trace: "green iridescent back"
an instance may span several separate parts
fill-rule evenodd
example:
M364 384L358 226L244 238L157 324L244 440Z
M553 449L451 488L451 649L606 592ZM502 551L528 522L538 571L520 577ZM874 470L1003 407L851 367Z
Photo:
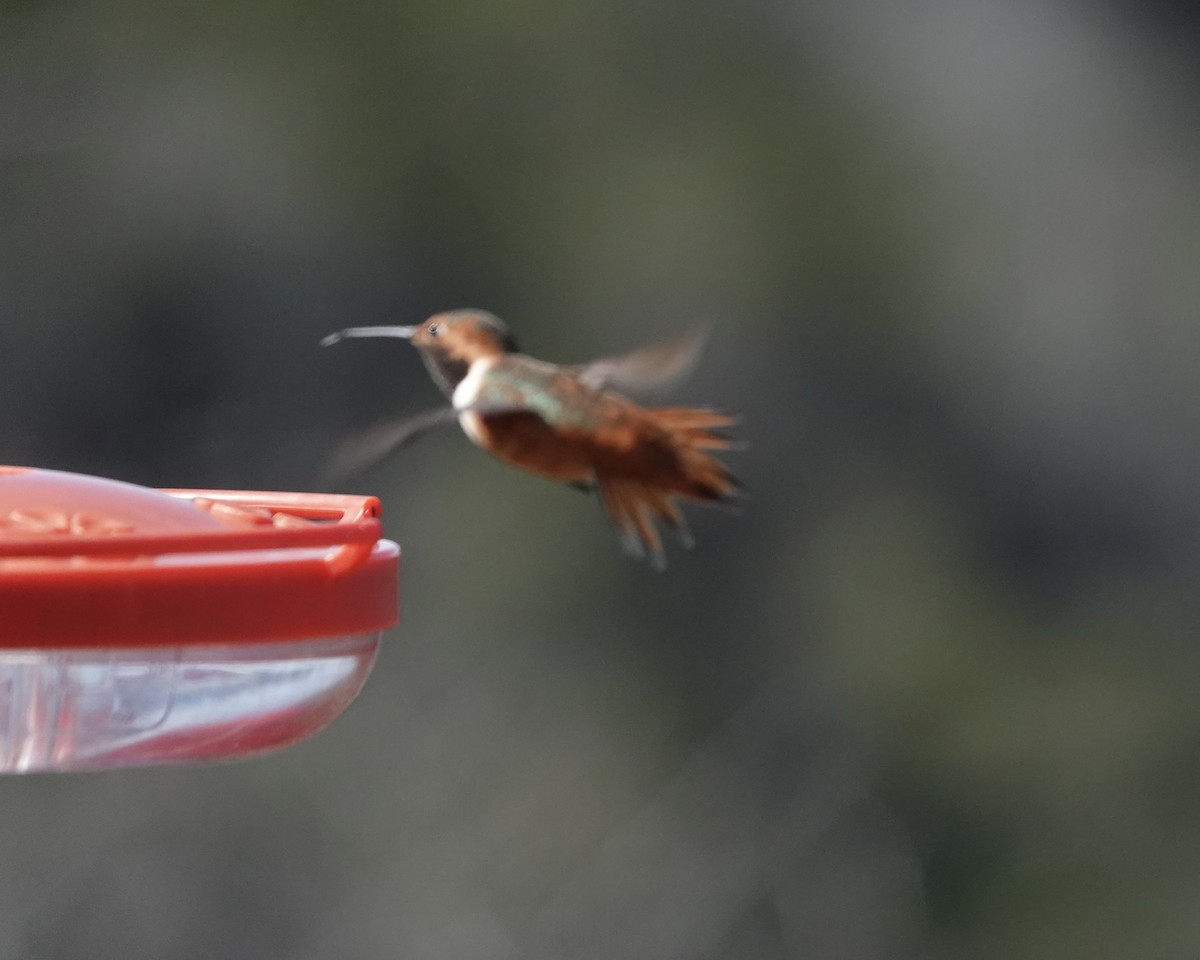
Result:
M583 385L556 366L522 355L505 355L488 371L474 405L481 413L526 410L535 413L550 424L583 428L595 428L598 417L597 392Z

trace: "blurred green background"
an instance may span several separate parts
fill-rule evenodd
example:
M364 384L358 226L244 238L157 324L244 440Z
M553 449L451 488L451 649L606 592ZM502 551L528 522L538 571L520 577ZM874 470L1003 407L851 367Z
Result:
M347 489L381 496L389 534L405 549L403 616L359 702L326 733L284 754L238 765L0 781L0 958L480 958L1168 958L1200 956L1200 736L1197 508L1200 342L1200 18L1173 4L778 2L306 2L7 0L0 9L0 461L75 470L156 486L308 489L339 438L379 417L430 407L437 393L407 345L377 340L318 350L319 336L347 324L416 322L435 310L476 305L505 316L531 354L574 363L707 323L713 332L703 364L676 397L741 413L749 450L733 457L752 495L742 515L691 510L699 545L659 576L621 554L594 501L502 467L448 430L374 468Z

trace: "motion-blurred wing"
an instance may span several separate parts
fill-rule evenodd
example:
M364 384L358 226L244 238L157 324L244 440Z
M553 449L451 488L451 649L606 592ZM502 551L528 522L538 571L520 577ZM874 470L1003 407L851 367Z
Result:
M599 390L611 387L623 392L639 393L662 390L675 384L691 372L698 360L707 338L705 331L696 329L667 340L646 346L622 355L600 359L572 370L579 382L593 389Z
M331 481L335 482L363 471L392 452L419 438L432 429L457 421L457 412L451 407L441 407L400 421L389 420L368 428L345 442L331 460L325 476Z

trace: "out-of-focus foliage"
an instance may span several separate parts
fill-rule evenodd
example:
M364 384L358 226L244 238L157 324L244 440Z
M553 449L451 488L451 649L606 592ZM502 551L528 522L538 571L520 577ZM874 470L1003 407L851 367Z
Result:
M318 351L319 336L349 323L415 322L432 310L473 304L506 316L530 353L572 363L705 323L713 329L707 358L680 396L742 413L750 450L735 456L752 494L741 516L692 511L700 545L659 576L621 556L594 503L497 465L452 432L422 442L354 483L383 497L389 531L405 547L404 615L359 703L327 733L283 755L236 766L0 782L0 957L625 958L1178 957L1200 952L1200 675L1196 477L1200 474L1200 176L1194 22L1168 30L1170 7L1000 2L904 4L427 2L25 1L0 7L0 459L167 486L307 489L345 431L434 401L435 391L406 345L379 341Z

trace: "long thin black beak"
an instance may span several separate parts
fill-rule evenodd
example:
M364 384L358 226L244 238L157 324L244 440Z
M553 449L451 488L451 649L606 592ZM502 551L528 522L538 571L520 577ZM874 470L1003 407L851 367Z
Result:
M408 339L412 337L419 327L413 326L372 326L370 327L356 327L346 328L326 336L320 341L320 345L324 347L332 345L346 338L375 337L390 337Z

